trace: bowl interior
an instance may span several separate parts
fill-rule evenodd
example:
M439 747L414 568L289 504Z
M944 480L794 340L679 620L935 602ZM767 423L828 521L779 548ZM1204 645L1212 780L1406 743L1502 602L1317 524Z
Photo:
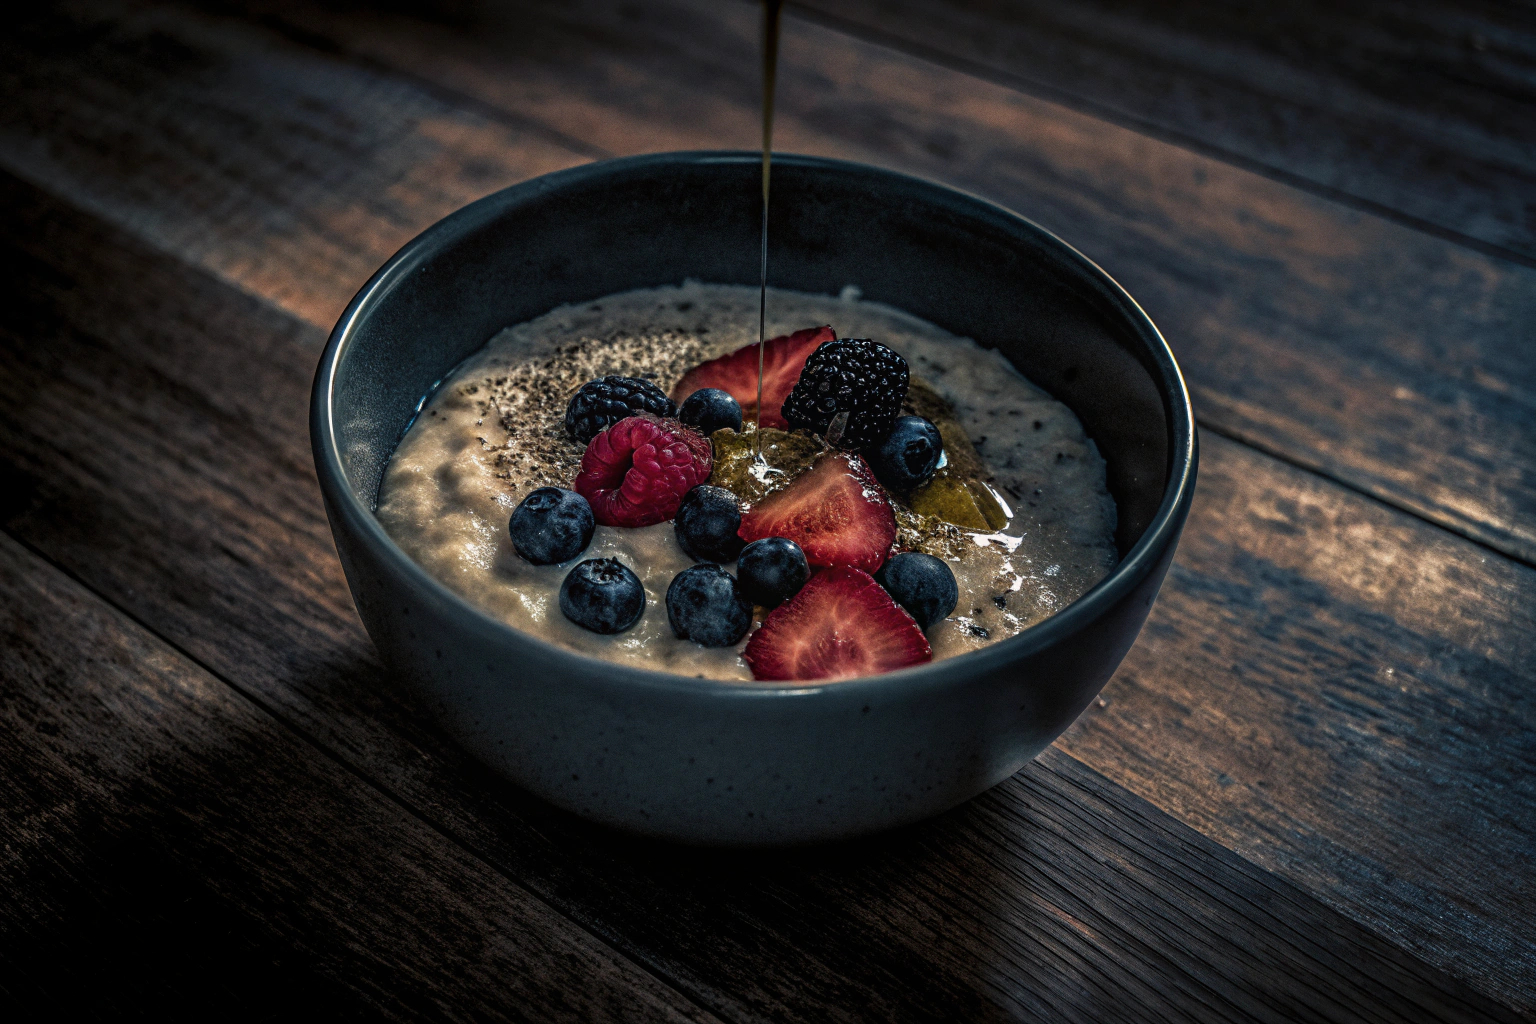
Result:
M778 287L835 294L846 285L1003 353L1022 373L1074 409L1106 460L1109 488L1118 506L1117 543L1124 558L1164 504L1174 454L1188 444L1183 385L1158 332L1134 303L1102 272L1050 233L990 203L927 182L871 167L806 157L775 157L770 222L770 281ZM663 155L604 162L552 175L494 194L438 224L407 246L360 294L338 328L343 334L332 386L331 420L348 487L371 510L386 461L423 398L445 374L500 330L566 303L684 280L756 285L759 271L759 155L751 153Z

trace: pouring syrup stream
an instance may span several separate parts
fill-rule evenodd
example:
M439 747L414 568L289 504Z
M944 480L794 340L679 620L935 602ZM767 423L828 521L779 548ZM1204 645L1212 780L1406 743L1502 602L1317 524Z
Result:
M766 292L768 269L768 214L770 187L772 130L781 9L783 0L764 0L762 92L762 171L761 240L758 369L756 452L757 459L762 460L762 437L763 385L766 331Z

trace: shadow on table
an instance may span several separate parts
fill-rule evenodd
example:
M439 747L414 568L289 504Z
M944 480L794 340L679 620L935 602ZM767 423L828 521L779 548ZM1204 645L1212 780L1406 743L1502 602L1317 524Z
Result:
M824 1019L831 1005L862 1019L1003 1019L1053 1007L1056 1014L1075 1006L1092 1018L1092 1004L1110 995L1072 975L1093 965L1062 944L1084 945L1083 926L1021 877L1032 861L1064 852L1033 850L1033 828L1003 787L927 822L856 840L783 850L753 851L703 849L640 838L587 822L533 798L476 765L474 781L515 815L489 822L508 856L502 866L566 913L725 1017L749 1010L777 1017Z

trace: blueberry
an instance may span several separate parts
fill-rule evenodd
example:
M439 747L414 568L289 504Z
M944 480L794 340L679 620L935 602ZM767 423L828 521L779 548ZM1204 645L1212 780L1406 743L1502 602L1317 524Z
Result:
M796 542L783 537L769 537L752 542L741 551L738 563L739 584L746 597L754 603L768 607L774 607L796 594L809 578L810 570L804 553Z
M727 562L735 561L744 544L738 533L741 523L740 509L734 494L725 488L701 484L694 487L685 494L677 512L674 525L677 540L685 552L698 561Z
M631 627L639 618L646 604L644 588L635 573L615 558L587 559L579 563L567 574L560 591L560 607L565 616L572 622L589 630L603 634L619 633Z
M898 492L907 492L927 481L937 468L942 451L942 438L937 428L930 420L917 416L901 416L896 422L892 431L871 453L871 463L877 479L889 489Z
M677 637L708 647L722 647L734 645L745 635L752 622L752 605L741 593L734 577L718 564L702 563L684 570L675 576L667 591L666 602L669 623Z
M593 511L585 498L576 492L554 487L544 487L533 491L519 504L510 519L509 528L512 541L519 555L531 563L541 565L562 563L576 557L586 548L592 537L595 523Z
M893 555L874 576L897 603L907 610L924 631L949 615L958 603L958 587L952 572L943 560L914 551Z
M740 404L730 393L718 388L706 388L696 391L682 403L678 416L681 422L702 432L707 436L722 428L728 428L740 432L742 425L742 414Z

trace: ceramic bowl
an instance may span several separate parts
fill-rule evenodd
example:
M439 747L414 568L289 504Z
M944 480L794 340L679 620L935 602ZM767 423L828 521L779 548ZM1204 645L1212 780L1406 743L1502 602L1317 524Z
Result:
M526 635L478 610L424 572L385 534L373 513L381 472L404 428L437 381L500 330L566 303L685 280L756 285L759 274L759 154L671 153L599 162L535 179L477 201L429 228L392 258L353 299L328 340L313 387L311 431L317 470L338 552L361 618L387 664L415 689L459 742L512 782L576 814L626 830L696 844L747 845L798 844L852 836L915 821L959 804L1017 772L1070 724L1107 682L1141 629L1173 554L1192 496L1198 454L1189 397L1171 351L1147 316L1109 276L1053 234L992 203L933 183L869 166L817 158L775 157L771 221L772 284L834 294L846 285L1000 351L1026 375L1073 409L1107 461L1108 485L1118 507L1119 566L1086 595L1044 622L974 653L880 676L827 683L781 684L720 682L640 670L592 659Z

